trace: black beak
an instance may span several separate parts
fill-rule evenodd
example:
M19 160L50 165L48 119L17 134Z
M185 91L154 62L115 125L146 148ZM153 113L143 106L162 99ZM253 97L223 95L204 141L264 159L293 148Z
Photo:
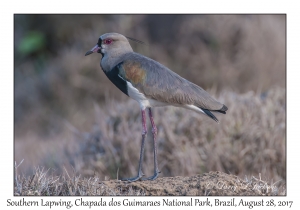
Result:
M89 55L93 53L93 51L90 51L86 52L85 56Z
M98 44L97 45L93 47L90 51L86 52L85 56L89 55L95 52L97 52L101 50L101 46L100 48Z

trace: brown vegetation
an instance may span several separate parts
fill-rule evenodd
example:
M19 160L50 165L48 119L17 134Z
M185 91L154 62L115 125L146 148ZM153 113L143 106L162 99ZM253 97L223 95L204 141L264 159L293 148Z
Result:
M62 132L61 118L66 119L71 122L77 127L88 130L92 125L89 119L93 102L103 103L106 96L118 100L125 100L126 96L120 92L106 77L99 66L101 54L84 57L85 52L95 45L100 34L108 32L118 32L147 42L147 46L131 42L134 50L160 62L180 75L205 89L215 88L218 92L224 89L239 93L245 93L251 90L257 92L264 92L275 86L285 87L285 45L285 15L15 15L15 67L14 71L15 83L15 112L16 136L23 136L28 132L34 132L44 138L54 133ZM32 32L38 32L44 42L29 51L24 51L26 41L33 36Z
M46 171L38 168L31 177L25 177L17 176L14 195L19 195L24 196L28 195L41 196L60 196L62 195L67 196L71 195L84 196L92 196L96 195L107 196L125 196L129 195L142 196L146 195L159 196L199 196L203 195L208 196L228 195L235 196L237 195L242 196L256 195L254 196L273 195L285 195L286 193L283 187L278 188L278 183L269 183L253 176L243 180L236 176L220 172L215 172L205 173L201 175L196 175L189 177L182 177L178 176L174 177L167 177L159 178L153 181L139 181L131 183L129 182L117 180L111 180L103 181L96 176L88 178L83 178L79 175L74 174L71 176L67 173L60 176L49 176Z
M161 176L189 176L210 171L222 171L242 177L261 174L264 180L280 181L280 184L285 184L286 175L285 130L285 88L275 88L264 94L255 94L251 92L241 95L224 91L217 98L233 109L225 115L219 115L220 125L212 120L189 110L170 107L158 108L154 109L155 117L158 129L158 153L159 167L162 171ZM23 164L39 165L56 169L52 173L61 174L64 166L71 172L71 165L77 173L87 177L95 175L99 177L121 178L136 175L141 139L140 115L138 105L134 100L128 100L127 102L119 103L112 101L102 108L95 104L95 124L90 132L81 132L67 122L67 124L74 134L66 139L54 139L50 142L39 141L34 143L40 154L36 152L29 155L21 152L32 146L25 141L16 143L16 155L20 157L27 156L27 160ZM153 171L153 159L151 134L148 134L144 162L144 172L148 177ZM56 149L51 151L51 147Z

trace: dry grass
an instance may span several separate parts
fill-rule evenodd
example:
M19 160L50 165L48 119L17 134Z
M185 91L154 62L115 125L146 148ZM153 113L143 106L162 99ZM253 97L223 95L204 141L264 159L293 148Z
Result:
M232 92L224 91L216 98L224 103L230 108L226 115L219 115L220 125L206 117L185 109L166 107L154 109L154 115L158 130L158 153L159 167L162 171L161 176L189 176L210 171L221 171L242 177L262 174L262 179L274 182L281 180L284 184L286 179L285 114L286 109L285 98L285 88L275 88L263 94L255 94L251 92L244 94L237 94ZM141 140L141 131L140 114L138 105L134 100L130 100L120 103L112 101L101 107L95 104L94 116L95 124L90 132L81 132L69 123L67 123L73 134L62 139L54 139L45 142L35 143L37 153L31 144L31 154L22 153L29 141L19 145L16 140L16 160L25 158L23 170L38 165L55 168L56 174L60 174L64 171L63 167L70 171L74 170L84 177L91 177L95 175L104 179L108 177L113 179L131 176L136 174ZM150 131L147 139L144 162L144 171L145 175L151 175L153 170L152 136ZM52 151L50 147L44 145L51 143Z
M231 108L226 116L220 116L221 121L219 125L213 121L198 114L184 109L168 107L155 109L155 118L158 129L158 156L163 176L173 176L177 175L186 176L209 171L222 171L238 175L245 175L262 173L266 177L276 180L285 179L285 89L278 88L269 91L265 97L251 93L240 95L230 92L224 92L217 98ZM81 134L76 136L81 145L78 150L79 154L75 162L75 170L92 175L93 170L108 175L112 178L116 178L116 173L119 168L119 176L124 177L135 174L139 156L141 129L139 108L136 102L130 100L126 103L119 104L112 102L102 109L96 107L96 124L93 131L83 138ZM151 134L149 134L147 148L145 154L145 165L144 174L152 174L152 159Z
M14 195L19 196L100 196L131 196L158 195L162 196L169 195L189 195L196 196L202 195L209 196L229 195L234 196L238 195L247 196L251 195L260 196L267 196L286 195L286 187L279 182L272 183L262 180L261 177L257 178L253 176L242 179L238 177L219 172L211 172L200 175L196 175L189 177L171 177L159 178L155 181L151 181L128 183L117 180L112 180L102 181L99 177L95 176L88 178L84 178L72 172L71 177L67 171L59 176L50 175L49 169L46 171L42 168L36 168L32 176L23 176L16 174L14 190Z
M51 173L50 169L46 170L40 167L36 168L31 176L28 176L16 174L14 191L14 195L27 196L70 196L81 195L79 196L108 195L112 196L121 195L146 195L137 190L130 188L125 192L117 189L112 189L102 184L100 178L95 176L87 178L87 177L82 178L81 176L74 173L70 176L68 172L66 172L59 176L56 176Z

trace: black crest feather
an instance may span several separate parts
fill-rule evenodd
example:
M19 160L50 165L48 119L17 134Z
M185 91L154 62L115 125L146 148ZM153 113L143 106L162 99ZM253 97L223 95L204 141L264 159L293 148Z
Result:
M138 43L141 44L147 45L145 42L138 40L137 39L126 36L125 37L130 40Z

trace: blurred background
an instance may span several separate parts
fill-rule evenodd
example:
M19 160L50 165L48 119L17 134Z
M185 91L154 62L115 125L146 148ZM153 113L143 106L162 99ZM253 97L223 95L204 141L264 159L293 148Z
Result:
M220 124L191 111L172 107L154 108L154 118L158 127L158 159L161 176L187 176L217 170L241 176L257 176L260 172L264 179L285 182L286 174L285 142L286 82L286 15L14 15L14 119L15 145L14 156L17 163L24 159L19 169L22 173L30 175L36 167L50 168L51 173L60 174L64 171L74 172L86 176L95 176L114 178L122 178L136 175L141 141L141 123L139 106L116 88L103 73L100 66L101 54L94 54L85 58L84 54L96 44L99 36L108 32L116 32L146 42L147 45L130 42L134 50L163 64L185 78L205 89L229 108L227 115L216 115L220 120ZM144 174L151 175L153 171L152 133L147 138Z

